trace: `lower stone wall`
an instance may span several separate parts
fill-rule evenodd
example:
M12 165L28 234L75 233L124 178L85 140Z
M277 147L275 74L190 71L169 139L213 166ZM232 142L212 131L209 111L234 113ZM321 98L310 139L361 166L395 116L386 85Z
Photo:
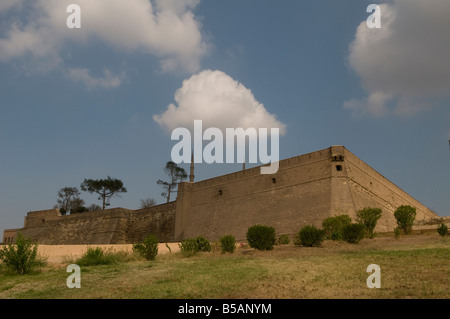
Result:
M157 236L160 242L174 242L175 215L176 209L175 201L170 203L156 206L147 209L143 209L135 211L131 214L124 232L124 238L127 243L135 243L140 241L151 233Z
M130 210L119 208L97 212L90 212L64 216L58 215L56 209L53 216L47 210L45 213L45 218L41 218L40 212L30 212L27 217L28 222L24 228L18 230L26 237L28 237L40 244L47 244L51 245L56 244L64 245L79 244L125 244L136 243L151 233L156 235L160 242L174 242L175 202L170 203L139 210Z

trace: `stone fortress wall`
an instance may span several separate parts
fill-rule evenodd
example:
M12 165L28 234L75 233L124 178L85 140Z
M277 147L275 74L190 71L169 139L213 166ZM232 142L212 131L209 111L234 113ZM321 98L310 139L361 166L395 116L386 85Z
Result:
M304 225L314 225L321 228L322 220L328 217L347 213L355 220L357 210L367 207L378 207L384 211L376 229L377 233L391 231L397 226L393 213L399 205L413 205L417 211L416 220L423 220L437 217L437 215L389 181L342 146L333 146L329 148L280 161L278 173L271 175L261 175L258 167L195 183L183 183L177 201L177 217L174 237L179 241L183 238L202 235L215 240L226 234L232 234L239 240L244 240L248 227L255 224L273 225L278 234L296 234Z
M119 244L134 243L138 242L151 233L155 234L163 242L169 242L173 241L173 232L175 221L175 202L170 203L139 210L129 210L121 208L116 208L98 212L82 213L62 216L57 209L32 212L28 213L23 228L18 230L12 230L15 232L20 231L25 237L29 237L41 244L58 244L62 245L81 244ZM12 236L10 229L7 234L5 230L4 238Z
M440 217L403 191L342 146L332 146L325 149L279 161L279 171L274 175L260 175L260 166L198 182L184 182L180 184L176 201L140 210L129 210L121 208L109 209L104 211L61 216L58 210L41 211L28 213L24 226L20 232L42 244L112 244L135 243L151 233L156 234L161 242L172 242L202 235L211 240L217 240L224 235L231 234L239 241L245 240L247 228L258 223L275 227L277 234L294 234L306 225L314 225L320 227L323 219L334 215L347 214L354 218L357 210L368 206L380 208L384 211L375 231L382 232L392 231L396 226L393 213L399 205L411 205L417 208L416 220L422 223ZM6 230L4 236L9 237L17 230Z

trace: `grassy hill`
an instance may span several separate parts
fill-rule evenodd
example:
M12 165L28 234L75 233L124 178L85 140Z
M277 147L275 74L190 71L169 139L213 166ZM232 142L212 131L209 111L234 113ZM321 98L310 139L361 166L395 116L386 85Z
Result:
M49 264L36 273L22 276L14 275L0 267L0 298L79 298L83 299L102 298L219 298L380 298L450 298L448 286L450 279L450 237L442 238L434 232L404 236L397 240L391 235L380 235L373 239L363 239L358 245L326 240L320 248L297 247L292 244L276 246L273 251L257 251L246 247L237 249L234 254L222 254L217 251L201 253L191 257L184 257L179 253L158 255L155 261L146 261L130 255L122 257L122 261L111 265L81 267L81 289L69 289L66 285L67 278L70 274L66 272L67 265L75 261L71 260L56 264ZM369 275L366 271L368 264L378 264L381 270L381 289L369 289L365 283Z

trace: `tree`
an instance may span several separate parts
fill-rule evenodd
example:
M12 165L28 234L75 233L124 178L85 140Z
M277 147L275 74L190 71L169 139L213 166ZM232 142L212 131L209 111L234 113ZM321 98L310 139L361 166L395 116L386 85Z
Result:
M167 203L171 202L170 201L171 193L176 191L179 183L186 179L188 175L184 169L180 167L175 163L170 161L165 164L164 172L169 176L169 183L161 180L156 181L158 185L162 185L164 190L165 191L160 194L167 199Z
M85 179L81 185L81 189L90 193L95 193L99 195L98 199L102 201L102 210L104 210L106 206L109 206L109 199L115 196L117 197L120 196L120 193L124 193L128 191L123 185L122 181L118 179L114 179L109 176L108 175L107 179L100 179L96 180L90 179Z
M381 217L382 211L381 209L377 208L366 207L361 210L357 211L356 215L357 217L357 222L365 226L366 235L369 239L374 237L374 230L376 226L378 219Z
M75 187L64 187L59 190L57 194L58 198L57 200L58 206L57 206L60 210L61 214L64 215L68 213L70 211L84 206L84 201L79 197L80 195L80 191Z
M398 207L394 213L394 217L395 217L399 228L403 230L404 234L408 234L411 232L413 223L416 215L416 208L408 205L403 205Z
M80 198L76 198L72 201L71 205L70 214L73 214L85 212L87 211L87 208L85 206L85 201Z
M156 201L155 200L151 198L148 198L144 200L141 199L141 204L140 208L143 209L151 207L156 205Z

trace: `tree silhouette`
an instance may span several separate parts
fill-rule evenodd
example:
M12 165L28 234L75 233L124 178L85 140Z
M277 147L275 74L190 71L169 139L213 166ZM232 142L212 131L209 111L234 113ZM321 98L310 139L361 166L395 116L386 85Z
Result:
M55 207L59 208L62 215L66 215L70 211L75 210L79 208L84 206L84 201L80 197L80 191L75 187L64 187L59 190L57 194L58 198L57 201L58 205Z
M165 164L164 172L169 176L169 181L167 182L160 180L157 181L157 184L162 186L164 190L161 194L163 197L167 198L167 203L171 202L170 201L171 193L176 191L179 183L186 179L188 175L184 169L180 167L175 163L170 161Z
M95 193L99 195L98 199L102 201L102 210L104 210L106 206L109 206L109 199L115 196L119 197L120 193L123 193L127 192L127 188L123 187L123 182L118 179L114 179L109 176L108 175L107 179L101 179L97 180L89 179L85 179L81 185L81 189L90 193Z

